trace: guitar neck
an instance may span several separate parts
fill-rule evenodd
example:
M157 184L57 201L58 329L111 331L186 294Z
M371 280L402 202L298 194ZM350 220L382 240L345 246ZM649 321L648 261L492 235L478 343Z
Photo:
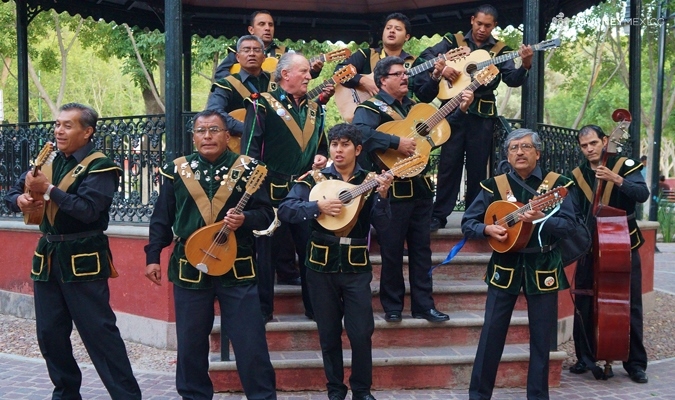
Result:
M516 58L520 56L517 50L507 53L476 64L476 70L478 71L490 65L497 65ZM540 43L532 46L533 50L537 51L541 50L542 45Z
M251 196L252 195L247 192L245 192L242 197L237 204L234 210L234 214L238 215L242 214L244 208L248 201ZM223 235L224 236L228 236L230 232L230 229L225 225L224 225L222 230L221 231Z
M377 187L380 183L374 179L363 183L357 186L345 193L351 197L348 199L343 199L341 193L340 200L344 203L348 202L357 197ZM387 174L392 174L391 169L380 176Z
M431 129L439 123L456 108L461 104L462 97L461 93L454 97L440 108L440 109L426 120L425 123L428 128ZM474 80L465 90L475 91L481 85L480 81Z
M307 93L307 98L309 99L313 99L317 97L323 90L327 85L331 84L335 85L334 77L330 77L332 78L327 79L322 83L318 86L311 90Z
M408 76L411 77L428 70L431 69L438 60L445 59L445 55L441 55L409 69L408 70Z

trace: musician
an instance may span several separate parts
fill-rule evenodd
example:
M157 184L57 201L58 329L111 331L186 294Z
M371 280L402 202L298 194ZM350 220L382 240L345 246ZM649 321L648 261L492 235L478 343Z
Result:
M361 133L354 125L338 124L328 131L332 164L320 171L315 170L301 178L278 208L280 220L295 223L311 220L311 239L307 244L306 279L320 338L329 399L345 399L348 389L344 382L343 360L341 335L343 317L352 352L351 375L349 379L354 399L374 399L370 392L372 381L372 368L371 339L374 329L371 288L372 272L367 245L371 222L381 231L387 228L391 215L388 198L388 190L392 180L390 175L376 177L361 168L355 161L362 149ZM309 192L319 183L329 179L337 179L357 186L368 179L376 179L379 183L376 193L367 193L363 195L366 199L352 226L339 233L328 230L315 221L319 215L338 215L343 206L339 199L333 198L309 202Z
M239 137L243 132L243 123L231 117L228 113L244 107L243 100L252 94L270 91L270 74L262 70L262 64L265 57L263 53L264 43L259 37L252 35L246 35L239 38L237 45L236 60L241 66L240 72L225 77L216 81L212 86L206 109L215 110L225 113L228 123L228 130Z
M168 278L173 284L176 318L177 352L176 387L179 395L185 398L212 399L213 386L208 374L209 362L209 337L214 323L214 300L218 298L222 327L232 343L240 379L247 398L264 399L276 399L274 371L270 362L264 324L259 317L260 309L254 259L254 246L252 230L266 228L273 219L273 210L266 195L262 191L254 192L240 215L234 209L245 192L246 181L259 161L232 152L226 147L230 137L223 116L215 110L205 110L194 117L193 140L198 153L179 158L164 166L161 171L165 178L150 222L149 233L149 244L145 246L147 266L145 276L157 285L163 284L159 253L177 237L168 266ZM237 238L236 259L231 270L222 276L206 275L186 261L185 242L197 229L216 221L223 221Z
M581 128L577 136L579 144L586 160L573 171L573 178L579 189L574 191L575 208L592 230L595 222L589 213L593 202L593 189L598 178L606 182L603 194L609 192L609 202L605 205L625 210L628 218L631 246L630 305L630 343L628 361L623 363L624 368L635 383L647 383L647 356L643 343L643 324L641 260L638 250L644 241L635 217L636 204L649 200L649 190L641 174L643 166L639 161L615 155L608 158L606 165L601 165L603 149L608 144L608 138L600 127L593 125L588 125ZM575 313L574 331L575 351L579 361L569 369L571 373L581 374L595 366L595 345L593 341L593 297L576 295L574 300L579 313ZM575 277L575 288L580 289L592 289L594 281L593 270L593 257L589 254L583 264L578 266ZM611 373L601 378L612 377Z
M569 287L563 268L560 251L553 244L560 238L570 235L574 230L574 211L572 201L568 196L562 202L558 211L550 214L545 222L537 224L526 247L518 252L492 253L484 280L488 285L485 316L470 382L469 399L487 399L491 397L512 313L521 289L527 300L530 337L530 357L528 370L527 399L548 399L549 347L555 337L558 306L556 292ZM513 171L481 182L482 189L474 201L467 209L462 220L462 231L468 238L483 238L490 237L500 242L509 240L507 229L501 225L484 223L486 208L498 200L515 201L525 204L537 194L559 186L569 186L573 183L567 178L558 174L549 175L537 165L541 152L541 140L536 132L526 129L518 129L511 132L505 140L504 148ZM532 222L546 216L542 211L529 210L518 216L521 222Z
M410 68L415 62L416 57L405 52L403 49L404 44L408 41L411 35L411 23L406 15L399 13L392 13L386 17L385 24L382 34L381 46L372 48L359 49L348 58L337 65L334 71L337 71L347 65L352 64L357 70L355 77L341 84L348 88L357 88L367 91L372 97L380 91L374 78L368 75L372 73L377 62L385 57L392 56L398 57L404 60L404 64L406 68Z
M392 185L391 202L392 214L396 216L388 229L377 231L382 257L382 268L380 282L380 300L384 309L386 322L401 322L404 303L405 287L402 268L404 241L407 241L409 257L409 273L412 316L434 322L448 321L449 316L436 309L432 295L432 280L428 273L431 265L431 256L429 223L433 194L433 184L428 176L421 174L412 178L396 178ZM413 101L408 96L408 80L403 60L398 57L386 57L375 65L374 76L380 90L378 94L357 107L353 122L360 130L364 139L364 151L358 161L363 167L372 170L380 170L368 155L378 150L395 149L406 157L415 154L416 143L414 139L397 136L378 131L377 127L386 122L405 118L413 105ZM460 118L471 102L472 95L471 91L465 91L463 101L458 110L449 115L454 118Z
M296 178L310 169L323 168L327 160L327 144L323 130L324 114L319 102L306 98L307 84L311 78L308 59L298 53L288 53L281 56L274 76L279 87L270 92L252 96L245 100L246 110L245 128L242 140L242 153L263 161L269 168L265 188L273 206L277 206L290 190ZM306 316L314 318L304 281L305 267L305 246L309 237L309 224L305 222L295 224L281 223L272 237L263 236L257 239L256 247L258 252L260 297L264 321L269 321L273 318L274 270L278 275L278 281L290 281L298 278L290 275L295 272L295 253L297 253ZM290 274L283 277L282 273Z
M271 57L279 59L281 56L289 51L285 46L278 44L274 38L275 28L273 17L270 12L266 10L259 10L252 13L249 19L248 33L258 37L263 41L263 45L265 57ZM219 80L229 75L231 67L236 63L239 62L236 56L238 50L227 48L230 52L227 56L218 66L215 73L214 79ZM323 61L317 60L311 64L311 72L312 78L318 77L323 67Z
M502 79L508 86L519 87L525 82L532 62L533 52L530 46L521 45L519 52L523 63L517 67L512 60L498 65L501 73L491 83L476 90L474 100L469 109L469 115L459 124L451 124L452 134L450 138L441 148L441 156L438 168L436 197L432 214L431 227L432 231L445 227L448 217L452 212L457 201L464 167L464 158L470 156L471 162L466 163L467 190L465 196L465 204L469 206L480 190L480 181L486 178L486 166L493 147L493 134L498 115L496 108L494 91ZM422 52L419 58L427 60L461 46L468 46L471 51L479 49L487 50L494 57L512 51L504 42L496 40L491 34L498 22L498 14L496 9L489 5L482 5L477 8L471 19L471 29L465 34L445 35L440 42ZM438 93L438 85L428 85L430 81L439 82L442 76L451 82L459 76L460 72L443 64L439 72L438 67L430 73L419 74L415 77L414 90L420 101L431 102ZM420 89L426 84L435 89L431 91Z
M82 376L72 352L71 335L74 322L92 361L112 399L141 399L141 392L132 371L124 343L117 328L115 315L109 304L108 278L119 276L113 264L107 236L103 233L108 227L110 206L118 186L121 169L110 159L96 149L92 139L96 129L98 114L90 107L75 102L62 105L55 123L54 134L58 152L51 165L45 165L34 177L32 172L23 173L4 198L7 207L13 212L44 213L40 228L42 235L38 242L32 264L31 278L34 282L34 299L38 343L54 387L52 398L79 399ZM23 193L27 188L34 194Z

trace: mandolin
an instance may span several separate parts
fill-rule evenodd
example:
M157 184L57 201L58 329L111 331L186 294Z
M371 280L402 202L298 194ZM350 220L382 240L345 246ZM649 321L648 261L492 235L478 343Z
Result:
M50 164L53 160L57 153L54 150L54 144L47 141L38 155L34 163L34 167L31 173L35 177L42 166ZM43 201L42 206L33 212L23 214L25 225L40 225L43 219L45 210L46 201ZM36 198L41 199L45 193L37 193L30 191L26 188L25 192L29 194L31 198L36 199Z
M353 118L355 110L358 105L372 96L367 91L360 88L351 89L341 85L336 86L335 102L341 115L346 122L351 122ZM463 46L449 51L445 53L416 66L412 67L407 71L410 78L420 73L432 69L436 61L443 59L449 61L460 59L469 56L471 52L468 47ZM364 75L373 78L373 73Z
M524 248L529 241L533 230L533 224L530 222L524 222L519 220L519 216L530 210L543 211L550 209L562 202L568 193L567 187L562 186L551 190L539 196L534 197L528 204L524 205L518 202L513 202L502 200L495 201L489 205L485 213L484 222L487 225L499 225L507 229L506 241L500 242L495 238L488 236L488 242L494 251L499 253L516 252Z
M425 155L427 159L433 148L441 145L449 139L451 131L450 126L445 117L461 104L461 93L437 110L432 104L420 103L413 106L405 119L398 121L389 121L379 126L376 130L382 132L405 138L413 138L416 142L416 153ZM384 168L390 168L405 156L398 151L391 148L384 151L379 150L374 153L374 158L377 163ZM476 75L476 79L465 89L475 91L479 86L488 84L500 73L495 65L490 65Z
M327 62L343 60L351 56L351 50L344 48L321 54L311 58L309 60L310 65L317 61ZM262 70L269 73L275 72L279 60L275 57L268 57L263 61ZM240 63L234 63L230 69L230 73L233 74L240 72L241 68Z
M187 240L185 246L185 255L190 264L200 271L209 275L216 276L224 275L232 269L237 253L237 245L235 233L226 226L224 220L197 229ZM263 182L267 173L267 168L259 163L249 177L246 184L245 191L235 208L235 214L241 214L250 197L259 189Z
M317 201L323 199L339 199L343 204L340 213L335 216L320 214L316 221L325 228L332 231L338 231L349 225L352 220L356 218L365 200L362 195L376 188L380 184L374 179L368 180L359 185L354 185L344 181L335 179L329 179L321 182L314 186L311 191L309 197L309 201ZM387 174L399 177L410 177L419 174L426 166L428 159L419 154L401 160L397 163L388 171L383 174Z
M454 97L467 87L472 81L476 72L481 70L489 65L497 65L520 56L517 51L511 52L492 58L487 50L480 49L476 49L469 56L463 59L446 61L447 66L461 72L455 80L450 82L443 78L439 83L439 90L438 99L445 100ZM538 51L546 50L560 47L561 41L558 37L553 39L546 40L532 46L533 50Z

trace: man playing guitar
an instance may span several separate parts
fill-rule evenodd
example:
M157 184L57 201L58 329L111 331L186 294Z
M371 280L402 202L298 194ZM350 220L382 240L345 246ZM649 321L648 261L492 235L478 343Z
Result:
M466 163L467 175L467 190L465 198L467 207L473 201L480 189L479 183L486 177L486 166L493 147L493 132L497 117L494 91L502 80L508 85L514 87L521 86L527 77L532 61L533 52L530 46L521 46L519 51L522 58L522 66L517 68L512 60L499 65L501 74L489 84L476 90L475 99L469 109L469 114L462 124L452 124L452 136L441 148L436 197L432 216L431 231L444 227L455 206L460 189L465 154L470 155L471 161ZM444 36L441 42L423 51L419 58L427 60L461 46L468 46L471 50L482 49L489 51L493 57L512 50L490 34L497 25L498 14L495 8L489 5L479 6L471 19L471 29L466 35L458 34ZM438 68L431 74L423 73L416 76L414 84L416 94L421 101L430 103L438 93L438 84L434 91L421 91L417 88L426 85L428 81L439 82L442 76L451 82L460 72L443 65L439 73Z

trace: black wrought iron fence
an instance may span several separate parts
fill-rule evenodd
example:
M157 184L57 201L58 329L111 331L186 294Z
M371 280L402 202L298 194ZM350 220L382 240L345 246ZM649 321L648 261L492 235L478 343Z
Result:
M99 120L94 140L97 147L114 160L123 170L119 190L115 196L111 210L111 221L122 223L148 223L158 194L161 181L159 169L165 162L165 124L164 115L105 117ZM30 161L36 157L45 142L53 140L53 122L43 122L14 125L0 125L0 196L4 197L9 188L30 165ZM543 141L543 150L540 162L545 169L558 171L568 175L573 168L581 162L581 154L576 143L576 130L543 124L538 127ZM501 118L494 132L494 145L491 169L493 173L497 172L499 163L506 158L502 150L503 141L510 130L520 127L522 120L508 120ZM439 157L435 151L430 157L430 167L435 180ZM184 118L185 135L190 135L193 113L185 113ZM7 210L4 202L0 202L0 217L21 217ZM465 204L461 197L455 209L463 211ZM623 151L630 155L630 147Z

